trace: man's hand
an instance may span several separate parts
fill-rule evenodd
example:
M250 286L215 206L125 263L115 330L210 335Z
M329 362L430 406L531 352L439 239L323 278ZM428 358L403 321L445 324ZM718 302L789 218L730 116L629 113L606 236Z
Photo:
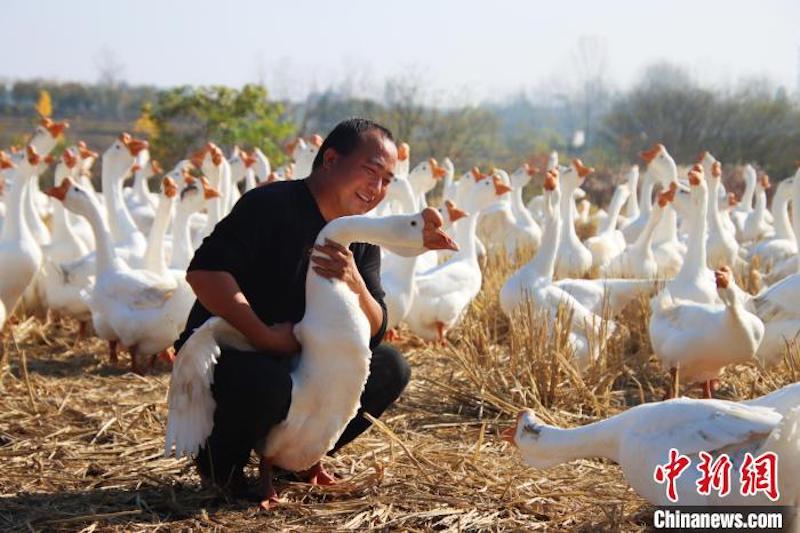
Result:
M260 348L265 350L289 354L300 353L301 346L294 334L294 324L287 322L272 325L267 328L269 332L267 342L264 346L256 346L256 348Z
M313 268L316 273L327 279L338 279L346 283L353 292L360 295L367 292L366 286L357 268L351 251L338 243L327 239L325 245L315 245L314 249L327 255L329 257L316 256L312 255L311 260L314 264Z

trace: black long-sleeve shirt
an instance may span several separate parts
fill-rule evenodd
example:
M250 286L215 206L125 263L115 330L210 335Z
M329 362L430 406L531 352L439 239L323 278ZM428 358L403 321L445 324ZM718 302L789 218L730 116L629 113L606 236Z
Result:
M242 196L228 216L221 220L197 250L187 270L225 271L233 276L257 316L268 325L284 322L298 323L302 318L305 310L305 283L311 250L318 235L326 223L305 180L279 182L251 190ZM374 245L354 242L350 247L357 267L370 293L383 309L383 323L369 344L373 348L380 343L385 333L387 316L383 290L380 281L380 248ZM191 333L213 315L196 300L184 331L174 345L177 351Z

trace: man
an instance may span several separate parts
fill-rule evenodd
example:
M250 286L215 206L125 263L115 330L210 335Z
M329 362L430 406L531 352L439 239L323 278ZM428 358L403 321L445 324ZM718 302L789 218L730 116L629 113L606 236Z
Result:
M304 180L280 182L248 191L202 243L190 264L186 279L198 297L176 348L180 347L193 330L214 314L224 318L246 336L257 352L224 351L215 369L212 391L216 404L213 431L197 458L198 469L203 479L238 490L245 490L243 468L255 443L266 436L270 428L286 417L291 399L290 369L301 347L293 334L293 325L303 318L305 307L305 281L311 250L318 234L327 222L341 216L363 214L374 208L384 198L397 158L397 150L391 131L369 120L355 118L339 123L324 141L314 161L311 174ZM369 422L361 415L365 411L377 417L400 396L410 378L410 368L401 354L391 347L380 343L386 330L386 312L380 280L380 248L359 242L347 249L329 240L326 245L315 247L327 257L314 255L312 268L323 277L343 280L359 297L360 306L370 322L372 358L359 414L349 423L333 451L338 450L368 428ZM319 464L300 476L323 484L334 480Z

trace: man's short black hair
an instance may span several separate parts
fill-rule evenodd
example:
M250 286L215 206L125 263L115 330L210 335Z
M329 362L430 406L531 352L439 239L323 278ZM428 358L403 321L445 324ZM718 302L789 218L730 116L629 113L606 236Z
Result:
M328 148L334 148L341 156L346 156L353 152L358 146L361 140L362 134L371 130L379 130L385 138L395 143L393 135L389 129L369 119L354 117L343 121L336 125L324 140L313 162L312 170L315 170L321 166L323 161L323 155Z

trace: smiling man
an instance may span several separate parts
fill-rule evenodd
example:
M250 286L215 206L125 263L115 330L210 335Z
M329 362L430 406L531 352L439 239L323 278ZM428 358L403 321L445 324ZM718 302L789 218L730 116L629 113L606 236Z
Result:
M311 249L320 230L332 219L369 212L384 198L397 158L397 149L390 131L372 121L356 118L339 123L323 142L307 179L280 182L257 188L244 195L225 219L221 220L197 251L189 267L186 279L198 297L176 349L180 347L192 331L212 315L223 317L246 336L258 352L224 351L215 369L212 390L216 404L213 432L199 454L197 465L203 479L236 489L244 488L243 468L255 443L266 436L270 428L285 418L291 399L290 369L301 347L293 334L293 325L302 319L305 309L305 281ZM370 423L362 416L363 411L377 417L400 396L410 377L410 369L403 356L392 347L380 344L386 329L386 312L380 280L380 248L358 242L347 249L331 241L317 249L328 257L314 257L313 269L323 277L342 279L359 297L360 305L370 323L372 355L369 378L362 395L360 413L350 422L333 451L337 450L367 429ZM319 464L303 475L322 484L333 480Z

